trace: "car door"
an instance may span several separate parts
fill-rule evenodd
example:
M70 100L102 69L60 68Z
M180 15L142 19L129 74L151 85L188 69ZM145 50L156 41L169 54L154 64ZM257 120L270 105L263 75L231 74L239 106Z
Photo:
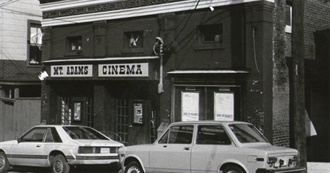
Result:
M218 171L220 165L224 159L229 159L228 157L233 150L233 146L231 141L224 128L220 125L199 125L197 128L196 140L196 144L192 148L191 164L191 168L193 173L201 173L199 172L208 173L214 173Z
M153 145L150 149L150 168L151 172L158 173L172 172L179 173L190 173L191 169L190 170L191 165L190 161L192 145L193 131L193 125L177 125L171 127L160 140Z
M45 136L47 133L48 128L41 127L37 127L32 129L20 138L18 139L18 143L12 146L11 151L11 156L13 160L14 165L25 166L41 166L45 165L45 162L47 162L48 156L44 151L44 140Z

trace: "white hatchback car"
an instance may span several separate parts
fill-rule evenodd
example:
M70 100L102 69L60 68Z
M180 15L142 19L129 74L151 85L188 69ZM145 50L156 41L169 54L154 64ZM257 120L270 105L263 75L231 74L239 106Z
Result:
M48 125L40 125L32 128L16 140L1 142L0 145L0 173L4 173L8 171L11 166L22 166L45 167L51 167L51 171L54 173L68 173L70 170L70 165L82 165L117 164L119 163L118 152L119 148L123 147L123 144L112 140L103 134L90 127L82 126Z
M152 144L146 145L139 145L120 148L119 153L122 169L127 173L159 172L178 173L217 173L221 172L226 173L250 173L273 172L299 172L306 169L296 167L297 163L298 151L294 149L272 146L260 132L251 124L243 122L228 122L206 121L198 121L194 122L179 122L173 123L167 127L163 134Z

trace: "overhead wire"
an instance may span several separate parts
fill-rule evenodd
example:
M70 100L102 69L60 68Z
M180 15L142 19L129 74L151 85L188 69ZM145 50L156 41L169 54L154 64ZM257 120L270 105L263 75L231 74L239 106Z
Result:
M19 0L10 0L5 2L4 2L0 4L0 8L8 5L14 3L18 1L21 1Z

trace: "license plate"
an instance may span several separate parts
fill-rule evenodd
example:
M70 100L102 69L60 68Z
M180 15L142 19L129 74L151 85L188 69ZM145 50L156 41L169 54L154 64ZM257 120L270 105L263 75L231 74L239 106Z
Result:
M101 148L100 152L104 154L105 153L110 153L110 148Z

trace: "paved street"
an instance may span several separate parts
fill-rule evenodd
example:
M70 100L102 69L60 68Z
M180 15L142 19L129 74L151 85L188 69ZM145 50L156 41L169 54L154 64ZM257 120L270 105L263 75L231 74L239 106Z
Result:
M330 173L330 163L322 163L314 162L310 162L306 165L308 165L308 173ZM79 169L75 168L77 169L72 169L72 173L117 173L117 171L112 171L99 169L91 168L87 168ZM44 169L38 168L39 169L34 168L34 169L21 168L14 171L8 172L11 173L50 173L49 169Z

